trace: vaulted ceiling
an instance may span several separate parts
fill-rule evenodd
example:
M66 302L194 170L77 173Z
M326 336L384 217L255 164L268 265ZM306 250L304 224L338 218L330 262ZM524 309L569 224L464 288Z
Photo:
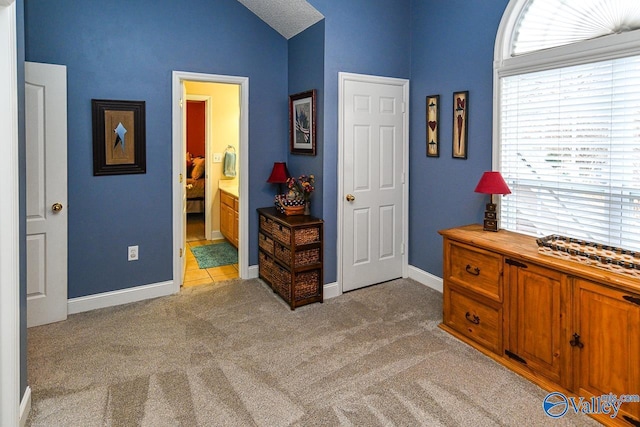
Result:
M237 0L284 37L288 39L303 31L324 18L324 16L305 0Z

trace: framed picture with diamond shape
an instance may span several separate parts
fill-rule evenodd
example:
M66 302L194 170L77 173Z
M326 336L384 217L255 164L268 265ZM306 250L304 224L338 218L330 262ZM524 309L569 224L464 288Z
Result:
M128 174L135 174L146 173L145 120L145 101L107 100L92 99L93 150L94 170L94 176Z

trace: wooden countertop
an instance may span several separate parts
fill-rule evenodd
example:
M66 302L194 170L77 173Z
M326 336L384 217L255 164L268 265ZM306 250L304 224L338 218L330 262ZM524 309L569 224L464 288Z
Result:
M600 282L635 293L640 294L640 280L626 275L608 271L608 270L586 265L575 261L565 260L552 256L539 253L535 237L530 236L505 230L499 230L498 232L484 231L481 224L471 224L463 226L438 231L444 237L488 250L497 252L541 265L551 267L566 274Z

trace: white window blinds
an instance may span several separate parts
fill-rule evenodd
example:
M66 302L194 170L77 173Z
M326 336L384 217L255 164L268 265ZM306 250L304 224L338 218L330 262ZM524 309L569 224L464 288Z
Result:
M631 57L500 78L500 169L513 194L502 197L501 210L502 228L539 236L555 233L640 251L640 56Z
M560 1L534 0L529 2L516 28L512 51L514 55L566 45L607 35L616 34L635 30L640 28L640 1L636 0L564 0Z

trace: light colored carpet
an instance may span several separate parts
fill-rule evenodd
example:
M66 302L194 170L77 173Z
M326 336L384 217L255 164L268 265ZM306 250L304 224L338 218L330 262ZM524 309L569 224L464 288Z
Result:
M33 391L32 412L27 424L37 426L420 426L577 426L598 425L588 417L569 414L557 421L546 417L540 404L547 393L437 328L441 318L441 294L405 278L371 287L293 311L259 280L236 280L187 289L178 295L73 315L64 322L28 329L28 378Z

